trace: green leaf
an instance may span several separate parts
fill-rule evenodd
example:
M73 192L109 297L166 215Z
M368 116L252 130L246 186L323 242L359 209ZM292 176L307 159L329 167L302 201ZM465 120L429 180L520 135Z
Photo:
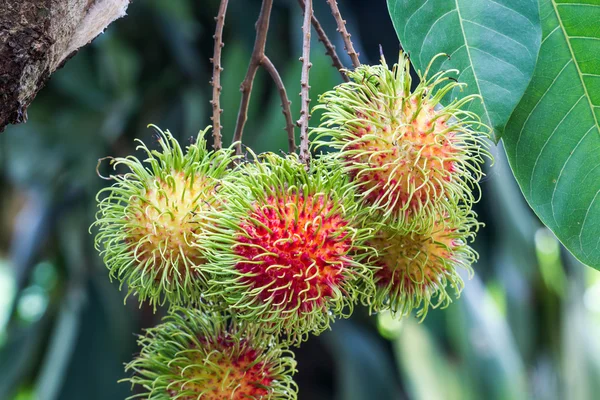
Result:
M389 348L381 341L376 333L370 331L359 325L354 320L342 320L336 322L335 329L325 333L319 338L333 357L335 364L337 390L335 398L350 400L377 399L398 399L398 381L395 376L392 359L389 355Z
M440 70L453 69L460 71L458 80L469 85L461 93L458 88L448 95L452 98L475 94L482 95L482 102L473 102L471 108L493 129L496 140L500 139L509 117L525 91L533 73L540 44L540 26L537 0L427 0L423 1L405 0L388 0L388 8L395 28L403 47L410 54L414 67L424 72L432 58L441 52L449 55L449 59L441 59L432 66L432 73Z
M457 361L452 362L446 355L438 342L424 324L419 324L413 319L406 318L403 322L401 332L392 344L400 372L410 398L419 399L470 399L475 398L472 387L465 385L460 376L461 369L457 367Z
M540 13L542 17L543 39L534 76L526 92L507 125L504 139L507 153L512 169L529 204L540 218L556 235L559 239L580 261L595 268L600 269L600 22L600 0L540 0Z

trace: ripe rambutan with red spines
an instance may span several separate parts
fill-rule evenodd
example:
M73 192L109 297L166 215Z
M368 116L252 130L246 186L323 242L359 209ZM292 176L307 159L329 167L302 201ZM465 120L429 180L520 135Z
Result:
M474 203L473 189L478 189L478 181L482 176L481 166L487 153L485 140L487 134L476 130L485 128L476 115L464 109L477 96L467 96L460 100L454 100L442 107L439 102L451 91L464 85L451 79L448 75L451 71L440 72L427 79L427 70L415 90L411 92L410 61L402 53L398 63L390 70L382 58L382 65L371 66L363 65L347 73L352 82L343 83L320 97L318 107L324 111L321 125L312 132L316 137L315 146L329 146L339 151L326 156L329 160L339 163L356 187L359 195L379 219L405 229L427 229L441 212L453 219L458 205Z
M291 343L300 343L310 333L318 334L327 328L336 316L349 316L359 296L358 282L372 282L372 271L361 262L367 256L364 243L370 237L370 229L360 226L360 212L351 188L341 171L329 171L317 160L313 161L310 171L293 155L283 158L273 154L266 154L244 166L224 180L220 193L228 200L221 210L211 213L215 225L197 237L199 245L207 249L212 280L210 293L219 293L236 317L263 324L265 330L275 333L282 332Z
M470 275L472 271L471 264L477 260L478 254L468 245L474 238L476 231L481 224L476 221L474 213L463 206L457 214L458 218L438 218L429 230L420 232L399 230L392 226L381 225L370 245L377 250L377 255L373 255L370 261L378 270L374 273L375 293L367 299L373 311L390 310L393 314L408 315L413 309L418 309L417 316L424 318L429 308L445 307L451 303L453 297L448 292L448 287L454 289L455 295L459 296L464 284L457 270L464 269Z
M146 334L137 341L142 348L140 354L126 366L126 371L133 371L135 375L125 380L142 388L144 392L129 398L194 400L199 399L214 400L229 399L233 400L252 399L297 399L297 387L292 378L297 369L293 353L279 343L275 337L264 334L259 326L241 322L217 313L205 314L198 310L174 307L162 324L147 330Z
M168 131L162 132L157 128L160 151L148 149L142 142L138 149L142 149L148 156L143 162L133 156L112 159L111 165L128 167L129 172L109 176L115 181L113 185L100 191L98 196L99 208L94 226L98 227L96 245L110 271L110 276L127 285L129 294L133 293L142 301L148 300L152 306L161 305L166 301L176 305L200 305L207 279L202 269L205 259L201 248L192 245L194 235L201 231L204 214L210 209L218 205L216 194L219 182L233 158L231 150L208 151L203 136L206 131L200 133L196 141L188 147L185 153L175 138Z

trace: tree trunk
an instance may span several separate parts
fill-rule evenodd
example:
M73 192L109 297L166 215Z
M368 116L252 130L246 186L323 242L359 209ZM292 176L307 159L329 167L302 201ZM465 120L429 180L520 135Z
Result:
M27 121L27 108L53 72L60 67L83 46L90 42L103 31L110 23L124 15L130 0L1 0L0 11L0 133L7 125Z

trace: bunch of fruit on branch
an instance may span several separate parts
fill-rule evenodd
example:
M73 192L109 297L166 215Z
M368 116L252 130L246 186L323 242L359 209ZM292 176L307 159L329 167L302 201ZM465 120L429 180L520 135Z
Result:
M462 85L451 78L453 70L429 76L426 70L416 88L411 91L410 62L402 53L396 65L363 65L347 73L350 80L321 95L316 108L323 110L321 124L310 131L313 158L307 163L295 154L236 154L234 148L209 150L202 131L194 143L184 149L168 131L159 131L158 145L139 145L148 155L143 161L133 157L112 159L113 166L126 173L110 175L115 183L98 194L99 208L95 225L96 244L113 279L141 302L170 308L162 324L147 330L139 339L140 353L126 367L138 397L153 399L295 399L298 391L292 377L297 368L291 348L330 328L337 318L348 318L356 305L366 306L371 313L389 311L399 318L413 313L424 319L429 309L447 306L463 289L460 269L469 273L477 255L470 245L480 225L471 207L477 200L483 163L488 154L486 144L488 130L467 107L476 97L452 98Z

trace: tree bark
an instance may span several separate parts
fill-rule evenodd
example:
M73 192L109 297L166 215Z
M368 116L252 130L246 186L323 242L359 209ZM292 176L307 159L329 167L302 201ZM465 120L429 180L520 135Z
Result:
M110 23L124 15L130 0L2 0L0 7L0 133L9 124L14 124L27 121L27 108L55 70L59 68L83 46L89 43L105 29Z

